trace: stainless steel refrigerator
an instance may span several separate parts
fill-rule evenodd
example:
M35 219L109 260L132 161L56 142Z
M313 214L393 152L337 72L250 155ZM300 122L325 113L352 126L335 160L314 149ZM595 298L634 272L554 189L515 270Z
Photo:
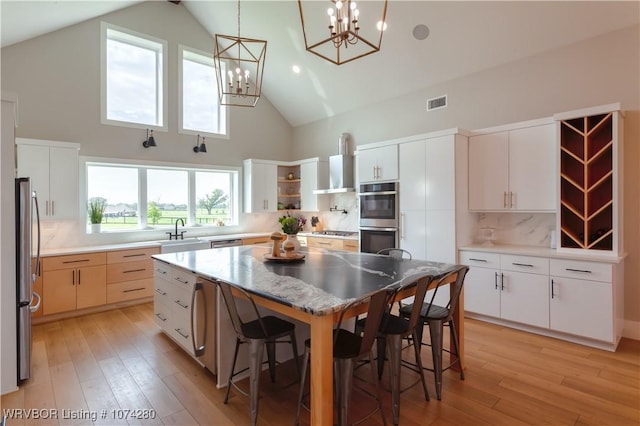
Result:
M30 178L17 178L15 191L16 197L16 289L17 311L17 343L18 381L29 379L31 374L31 313L37 311L40 305L40 295L33 291L33 286L40 269L40 226L37 196L31 189Z

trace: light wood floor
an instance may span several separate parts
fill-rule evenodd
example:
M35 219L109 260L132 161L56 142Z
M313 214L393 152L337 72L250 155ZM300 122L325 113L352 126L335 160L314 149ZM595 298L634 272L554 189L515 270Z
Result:
M48 409L58 409L58 419L7 419L7 425L83 424L118 425L132 424L200 425L245 425L249 423L248 399L232 391L228 406L223 404L224 390L216 388L213 376L197 364L160 332L153 321L152 304L145 304L127 308L34 326L33 351L33 377L18 391L1 397L1 406L4 413L11 409L24 416L28 413L19 409L37 409L41 416L49 413ZM433 400L425 402L419 386L402 393L400 425L508 425L531 424L567 425L640 425L640 341L623 340L616 354L529 334L469 319L466 325L467 372L465 382L452 370L445 373L442 401L436 401L432 375L426 377ZM273 386L266 375L262 380L259 425L293 425L297 386L281 386L295 378L293 363L286 363L278 368L278 380ZM141 410L135 414L155 413L156 419L123 419L127 410ZM357 393L354 397L355 412L370 403ZM384 393L386 420L391 423L389 395ZM379 416L371 419L368 424L382 424ZM85 415L85 419L68 418L72 414ZM303 424L308 424L308 413L303 414ZM423 357L427 363L430 354L425 349ZM92 413L99 417L93 422L89 417Z

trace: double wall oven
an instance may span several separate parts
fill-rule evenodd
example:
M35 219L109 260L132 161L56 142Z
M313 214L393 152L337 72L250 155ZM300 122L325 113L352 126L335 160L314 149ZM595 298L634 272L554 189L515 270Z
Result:
M359 188L360 219L359 223L360 235L360 252L375 253L384 248L398 247L398 230L399 222L397 182L386 182L384 183L373 183L361 184Z

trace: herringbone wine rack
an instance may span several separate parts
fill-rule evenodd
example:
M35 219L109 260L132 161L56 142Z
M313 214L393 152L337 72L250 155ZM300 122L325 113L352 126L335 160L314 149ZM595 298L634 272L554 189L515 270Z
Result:
M561 121L560 138L561 157L560 162L561 181L560 188L561 209L560 214L561 236L560 243L562 247L569 248L600 250L612 250L613 241L613 113L607 113Z

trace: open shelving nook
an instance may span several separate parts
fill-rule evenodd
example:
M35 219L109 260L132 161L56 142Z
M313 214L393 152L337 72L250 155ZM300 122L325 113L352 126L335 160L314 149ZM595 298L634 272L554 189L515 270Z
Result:
M300 188L301 182L300 169L300 165L279 165L277 168L278 200L278 210L300 210L301 206L301 192Z

